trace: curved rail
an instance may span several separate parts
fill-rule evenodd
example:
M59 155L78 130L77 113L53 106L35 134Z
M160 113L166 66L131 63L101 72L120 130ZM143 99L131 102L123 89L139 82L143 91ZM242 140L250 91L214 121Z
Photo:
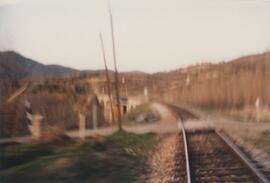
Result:
M177 112L177 116L179 120L178 124L179 126L180 124L179 129L180 127L182 132L184 145L185 155L186 169L187 183L191 183L191 175L190 170L189 157L188 148L186 134L184 125L183 120L180 114L178 113ZM174 107L176 107L175 105Z
M184 120L180 114L179 110L180 108L174 105L172 105L166 104L170 107L174 109L172 110L176 112L175 113L178 119L179 131L180 129L183 136L184 147L185 155L186 171L187 183L191 183L191 175L190 170L189 157L187 141L185 129L183 121L184 121Z
M186 134L183 122L182 121L181 117L179 117L181 121L179 122L183 137L184 146L185 150L186 169L187 177L187 183L191 183L191 176L190 172L189 157L188 150L187 141Z

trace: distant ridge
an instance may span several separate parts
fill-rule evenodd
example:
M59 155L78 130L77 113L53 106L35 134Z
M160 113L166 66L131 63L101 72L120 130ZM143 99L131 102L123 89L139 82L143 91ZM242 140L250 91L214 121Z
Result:
M15 79L34 78L38 78L57 77L70 76L75 74L79 72L78 70L73 69L66 67L65 67L58 65L45 65L25 57L13 51L3 51L5 52L0 52L0 77L3 79L10 78Z
M104 74L106 70L78 70L58 65L45 65L31 59L27 58L16 52L12 51L7 51L1 52L0 50L0 79L5 79L9 78L16 79L35 78L37 79L53 77L67 77L76 75L80 75L84 76L89 75L95 75ZM187 73L192 72L198 69L202 70L206 70L213 69L219 66L221 64L205 63L199 64L191 65L187 67L180 67L176 69L168 71L158 72L150 74L144 72L138 71L120 72L120 75L131 76L140 76L144 77L153 76L155 77L159 75L165 78L169 77L172 78L177 77L178 74L183 74ZM235 59L228 61L222 63L225 67L232 71L233 68L228 68L233 65L234 69L244 65L247 65L265 60L269 62L270 56L270 51L267 52L256 54L239 57ZM113 70L109 70L109 74L113 74Z

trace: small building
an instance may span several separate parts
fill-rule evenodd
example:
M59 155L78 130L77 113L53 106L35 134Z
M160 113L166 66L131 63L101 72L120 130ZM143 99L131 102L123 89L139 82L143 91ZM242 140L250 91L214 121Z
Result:
M119 97L120 101L120 107L121 115L123 115L129 112L135 108L139 105L143 103L145 103L145 98L142 96L121 96ZM97 96L100 103L103 108L105 119L110 123L112 122L112 118L111 109L110 103L108 95L102 94L98 94ZM117 101L115 97L112 97L113 102L112 100L113 106L114 116L117 117Z
M124 115L125 114L129 111L128 108L128 98L123 96L120 96L119 99L120 99L121 113L122 114Z

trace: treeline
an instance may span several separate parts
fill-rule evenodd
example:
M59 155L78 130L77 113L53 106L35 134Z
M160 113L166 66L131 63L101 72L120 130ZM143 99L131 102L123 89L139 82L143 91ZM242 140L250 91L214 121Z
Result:
M24 83L16 79L0 79L0 106L4 103L5 103L7 99L10 95L12 93L20 88L23 84Z
M216 64L206 68L196 67L184 73L182 72L174 72L174 77L183 78L178 81L171 81L170 88L164 91L164 98L176 102L186 103L201 107L214 108L242 108L248 106L254 106L256 100L259 98L261 106L266 107L270 107L270 52L261 54L248 56L237 59L227 63Z

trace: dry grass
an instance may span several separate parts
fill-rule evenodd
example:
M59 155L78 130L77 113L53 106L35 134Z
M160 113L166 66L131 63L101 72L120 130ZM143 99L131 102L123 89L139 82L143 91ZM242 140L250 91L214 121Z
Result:
M265 110L268 111L270 106L270 52L267 53L249 56L240 58L228 63L210 64L206 67L202 67L201 65L195 66L184 72L175 71L173 76L171 73L162 77L168 76L168 80L172 81L169 87L164 87L164 99L175 102L185 103L203 108L214 109L224 109L247 110L242 112L250 114L251 118L255 118L253 112L250 112L249 106L254 106L258 96L260 98L260 102L262 109L262 118L268 118L270 114L265 114ZM189 84L185 83L187 78L189 78L190 82Z
M250 121L265 122L269 122L270 120L270 109L266 107L263 108L258 111L258 115L255 108L250 106L248 106L241 109L233 109L222 112L229 115L227 116L232 116L233 118L238 119L242 121Z

